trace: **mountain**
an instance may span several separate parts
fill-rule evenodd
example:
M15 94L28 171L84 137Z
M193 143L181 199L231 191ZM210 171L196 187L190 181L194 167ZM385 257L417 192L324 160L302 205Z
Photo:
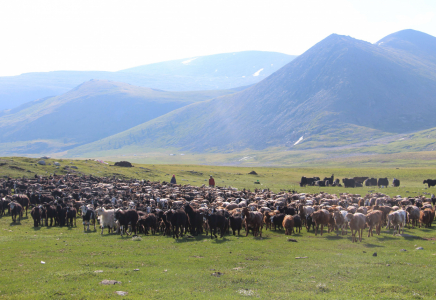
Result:
M171 147L198 152L211 151L236 151L246 149L259 150L274 146L305 148L338 146L395 134L415 131L436 127L436 118L432 115L436 108L436 69L428 63L428 55L422 59L417 55L408 54L404 51L394 51L390 48L344 36L332 34L282 68L254 86L237 93L198 103L192 104L118 134L78 148L70 153L89 153L94 151L120 149L125 152L131 147ZM408 40L420 40L409 37L422 35L418 32L407 33ZM430 46L425 52L429 54L433 51ZM402 38L398 34L397 42Z
M407 54L412 55L416 57L420 60L426 60L429 62L436 63L436 39L432 36L425 33L409 29L407 29L389 35L377 42L376 44L384 48L398 51L402 51Z
M274 52L250 51L237 52L188 58L159 63L152 64L131 68L119 72L126 72L158 76L176 74L180 76L205 77L213 78L218 77L247 78L250 84L260 81L279 69L283 66L291 61L295 56L288 55Z
M200 101L235 92L234 90L223 90L184 92L169 92L134 86L129 84L100 80L92 80L82 84L68 92L59 96L45 98L24 104L17 108L5 112L0 118L0 138L2 142L16 143L36 140L45 141L37 147L40 152L42 148L49 152L54 142L56 144L56 151L87 143L112 135L165 114L173 110L195 102ZM11 147L10 152L31 152L35 150L24 147L20 144L20 150Z
M296 56L273 52L251 51L240 52L207 56L157 63L124 70L117 72L89 71L61 71L38 73L28 73L17 76L0 77L0 111L15 108L24 103L49 96L55 96L63 94L82 83L94 79L107 80L128 83L133 85L169 91L192 91L220 89L230 89L242 86L247 86L259 82L292 60Z

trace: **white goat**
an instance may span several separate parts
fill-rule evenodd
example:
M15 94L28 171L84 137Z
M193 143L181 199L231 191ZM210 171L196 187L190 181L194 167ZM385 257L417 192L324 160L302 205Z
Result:
M96 210L100 223L101 231L101 235L103 235L103 231L106 226L108 229L108 233L111 233L111 229L113 234L114 229L116 226L114 218L114 209L107 210L103 207L100 207L96 209Z

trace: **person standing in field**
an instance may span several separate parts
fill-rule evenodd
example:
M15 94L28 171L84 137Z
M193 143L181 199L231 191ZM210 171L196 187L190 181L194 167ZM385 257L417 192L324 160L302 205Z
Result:
M172 184L176 184L176 180L175 175L173 175L170 182Z
M211 176L213 175L210 175L209 182L209 187L215 187L215 182L213 177Z

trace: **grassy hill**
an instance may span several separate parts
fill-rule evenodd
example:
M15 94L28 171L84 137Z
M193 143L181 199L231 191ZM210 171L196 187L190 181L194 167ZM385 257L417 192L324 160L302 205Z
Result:
M273 52L251 51L231 53L199 57L194 60L190 58L180 60L157 63L124 70L117 72L89 71L61 71L38 73L28 73L17 76L0 77L0 111L15 108L24 103L49 96L57 96L65 93L84 82L94 79L128 83L133 85L171 91L192 91L229 89L254 84L265 78L296 57L294 56ZM254 76L261 68L263 70Z
M40 153L40 151L60 151L67 148L90 142L115 134L189 104L200 101L235 92L234 90L221 90L186 92L169 92L134 86L129 84L99 80L93 80L84 83L72 90L62 95L39 100L28 103L5 113L0 118L0 128L1 144L5 144L8 149L1 153ZM22 143L41 141L37 150L31 145L22 147ZM17 147L12 144L21 142L21 146Z

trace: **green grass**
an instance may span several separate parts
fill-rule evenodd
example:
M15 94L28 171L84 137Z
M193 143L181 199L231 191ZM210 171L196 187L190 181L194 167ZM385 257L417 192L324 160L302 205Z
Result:
M148 298L158 299L181 298L224 299L243 298L245 293L259 298L334 299L434 299L436 291L433 279L436 250L434 241L421 238L435 238L435 228L404 230L413 237L394 237L384 229L381 235L368 238L364 236L362 243L352 243L349 235L342 237L325 233L322 237L304 229L300 234L293 235L297 243L288 242L283 231L263 231L263 238L226 236L222 239L211 240L202 236L193 239L184 237L178 240L160 235L152 236L141 236L141 240L136 241L131 238L91 231L85 234L79 221L77 228L55 227L33 228L32 218L24 218L19 225L12 225L10 216L3 216L0 220L0 238L2 250L0 261L3 276L0 277L0 299L86 299L119 298L114 291L125 291L129 293L124 299ZM121 281L121 285L103 286L98 283L105 279ZM225 273L220 277L212 276L217 272ZM308 259L294 259L306 255ZM414 250L421 246L425 250ZM377 258L371 255L377 251ZM103 273L94 273L100 269Z
M92 160L50 159L46 161L52 165L41 166L36 163L40 159L17 157L2 157L0 161L0 175L16 178L25 176L32 178L35 174L45 176L55 173L60 174L74 173L104 177L132 178L156 181L169 181L174 173L179 184L189 184L197 186L208 183L209 174L214 176L217 186L231 186L240 189L246 188L252 190L259 188L264 189L268 188L275 192L293 189L299 192L312 193L324 192L337 194L345 192L364 195L371 191L381 192L390 195L414 196L426 193L434 193L434 188L428 189L426 185L422 184L423 180L429 178L436 178L436 173L433 166L404 167L396 168L388 164L375 167L368 167L362 162L360 167L344 167L333 167L334 161L324 166L282 168L278 167L242 167L181 164L141 164L130 158L125 158L134 164L133 168L114 167L112 161L107 165ZM401 182L401 186L397 188L390 187L386 188L369 187L357 188L331 187L309 187L301 188L299 184L301 176L310 176L329 177L332 173L337 178L360 176L377 177L388 177L391 183L393 178L398 178ZM258 175L248 175L251 170L257 171ZM77 169L64 169L65 166L76 166ZM53 165L56 161L60 163L60 168ZM259 180L260 184L254 184Z
M433 283L436 251L435 240L435 228L405 229L406 237L395 236L383 228L381 236L364 237L362 243L353 244L349 235L337 238L333 233L317 236L304 230L299 234L291 236L299 242L289 242L283 231L263 231L263 238L225 236L224 239L211 240L205 237L174 239L170 237L140 235L141 240L104 233L102 237L98 231L84 232L79 218L75 228L43 227L34 229L30 215L18 224L12 224L10 216L0 217L0 236L1 254L0 299L85 299L120 298L114 291L125 291L129 293L124 299L151 298L161 299L176 298L228 299L250 297L276 299L370 299L435 299L436 287ZM43 166L35 165L37 159L17 157L0 158L0 171L2 175L15 177L67 173L62 167L76 165L78 174L159 180L168 180L175 173L179 183L197 185L205 183L210 174L215 177L217 184L242 188L269 188L275 191L294 188L301 192L315 192L324 191L329 193L352 192L366 195L368 188L300 188L297 184L301 175L329 176L333 173L339 178L353 176L397 177L401 179L402 187L384 189L370 188L391 195L415 195L434 191L423 188L422 178L435 178L433 168L348 168L340 167L284 168L238 167L195 165L141 165L134 162L135 168L124 168L109 166L93 161L74 160L47 160L51 165ZM105 279L122 281L121 285L103 286L98 283ZM52 164L59 161L62 166L58 169ZM217 272L225 273L220 277L211 276ZM259 176L247 174L254 169ZM308 259L294 259L305 255ZM262 185L253 184L258 179ZM422 246L425 250L414 250Z

